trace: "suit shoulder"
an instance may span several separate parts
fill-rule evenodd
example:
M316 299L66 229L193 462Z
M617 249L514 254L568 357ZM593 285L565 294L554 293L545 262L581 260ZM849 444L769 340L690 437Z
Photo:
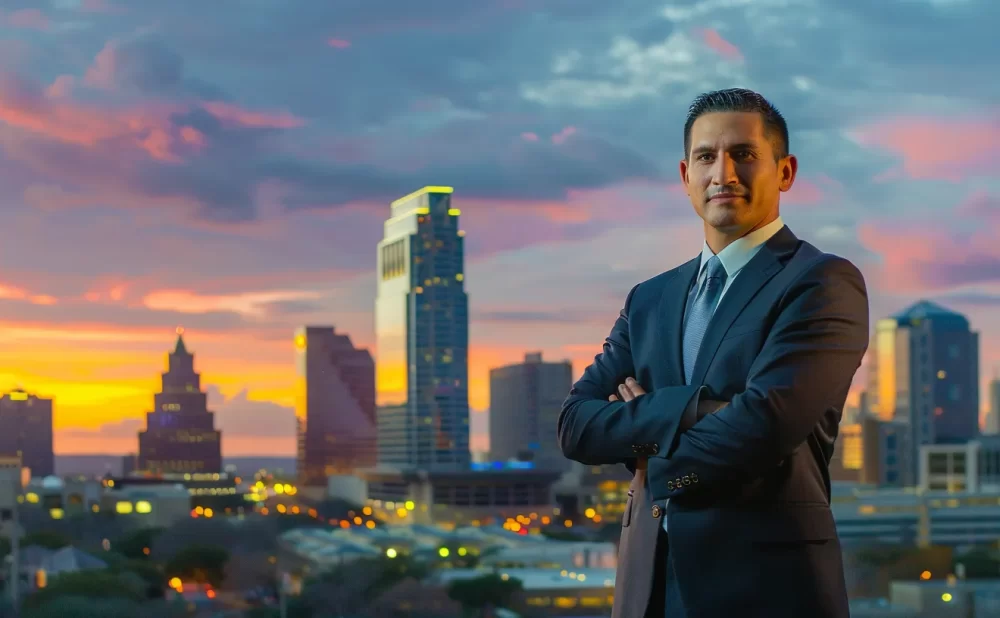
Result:
M843 274L860 277L863 281L863 276L859 268L848 259L836 254L824 252L807 241L802 241L799 249L793 258L793 262L797 262L802 276L807 277L819 275L830 275Z

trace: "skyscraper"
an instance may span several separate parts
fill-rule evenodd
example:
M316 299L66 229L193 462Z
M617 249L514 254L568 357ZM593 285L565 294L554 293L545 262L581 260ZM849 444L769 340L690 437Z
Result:
M379 463L428 469L465 469L469 468L468 347L468 302L464 287L464 232L458 229L460 211L451 204L451 187L428 186L391 203L391 218L384 223L384 237L378 246L378 288L375 309L377 348L376 377Z
M51 399L44 399L28 393L21 389L16 389L0 397L0 455L15 455L20 454L23 467L29 469L32 477L44 477L54 474L53 432L53 408Z
M984 434L993 435L1000 433L1000 378L995 378L989 382L989 398L990 404L986 419L984 430Z
M147 413L147 429L139 432L139 449L138 466L140 470L162 474L221 473L221 432L214 428L214 413L207 409L207 395L200 389L200 375L194 371L192 354L187 350L183 340L183 329L178 328L175 350L167 355L168 367L161 379L161 392L154 395L154 411Z
M296 415L298 430L298 475L302 486L325 486L328 475L351 474L356 469L376 466L375 369L373 359L367 350L355 348L348 335L336 332L333 326L306 326L295 332L297 384L296 401Z
M875 335L869 349L869 404L871 413L880 420L904 422L909 428L908 442L911 449L918 449L922 444L965 442L979 435L979 364L978 333L972 332L968 320L963 316L929 301L920 301L902 312L877 322ZM915 477L903 480L907 484L915 481ZM911 460L915 463L920 460L914 453Z
M561 454L556 433L557 423L563 401L572 387L573 379L571 361L543 362L541 353L527 353L523 363L490 369L490 456L495 461L519 460L532 462L539 468L556 471L566 471L572 463Z

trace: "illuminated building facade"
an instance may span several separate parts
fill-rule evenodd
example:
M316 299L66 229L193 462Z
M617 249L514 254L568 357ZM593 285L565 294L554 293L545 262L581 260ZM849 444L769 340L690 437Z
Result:
M470 462L468 388L468 302L464 287L464 233L459 228L459 210L453 207L451 187L426 187L392 203L391 218L384 223L384 237L378 246L378 287L375 311L377 346L376 380L379 463L425 469L468 469Z
M548 470L567 470L571 462L563 456L559 448L556 432L558 418L563 403L572 386L573 378L571 361L543 362L541 353L527 353L523 363L490 369L490 417L489 421L490 455L494 461L532 461L536 467Z
M374 362L368 350L355 348L348 335L336 332L333 326L315 327L299 328L295 335L297 381L296 410L298 433L297 467L300 484L307 486L325 486L330 475L349 474L359 468L373 467L376 463L375 371Z
M910 434L908 440L911 450L926 444L966 442L979 435L979 356L978 333L971 331L968 320L963 316L928 301L920 301L899 314L877 321L875 335L868 352L869 372L869 406L871 414L881 420L905 423ZM916 482L918 455L915 449L910 458L912 465L905 473L903 484L912 485Z
M178 336L174 351L168 355L168 369L162 376L162 391L154 395L154 411L147 413L147 429L139 432L139 447L138 468L143 471L159 474L217 473L221 471L221 432L214 428L214 414L207 409L207 395L200 388L200 375L194 371L193 356L185 347L182 329L178 329Z
M16 389L0 397L0 454L9 455L20 455L23 467L29 469L32 477L46 477L54 474L53 429L53 411L52 400L38 397L20 389Z

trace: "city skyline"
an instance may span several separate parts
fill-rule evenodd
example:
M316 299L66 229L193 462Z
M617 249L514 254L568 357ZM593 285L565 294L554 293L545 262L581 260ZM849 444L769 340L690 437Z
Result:
M701 230L675 178L684 112L692 96L705 89L745 84L771 98L790 120L792 150L800 156L800 179L782 202L784 219L800 237L855 261L867 276L875 319L927 298L966 315L980 334L982 394L1000 361L999 179L991 162L1000 151L996 86L983 80L997 51L988 27L995 3L913 1L903 13L890 6L764 0L728 3L705 0L684 5L631 1L626 11L601 3L443 2L421 7L326 9L320 3L292 13L261 5L240 13L182 2L146 6L61 0L18 11L0 1L0 47L8 61L0 76L0 180L6 190L0 221L10 232L0 246L0 393L19 387L55 401L57 453L124 452L136 439L174 326L185 325L229 453L294 453L294 329L304 324L331 324L376 356L373 315L375 255L387 203L426 184L454 185L466 235L466 286L470 301L469 386L475 448L482 448L489 368L519 362L528 349L572 361L575 376L594 357L632 285L697 254Z

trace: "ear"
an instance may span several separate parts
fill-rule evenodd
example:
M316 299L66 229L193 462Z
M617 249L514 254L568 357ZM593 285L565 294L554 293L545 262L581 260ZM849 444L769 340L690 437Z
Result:
M680 161L679 166L679 170L680 178L684 188L686 194L690 195L689 190L689 182L687 173L688 171L688 164L686 159Z
M797 158L793 155L788 155L778 162L779 184L779 188L781 192L786 192L790 190L794 183L797 173Z

